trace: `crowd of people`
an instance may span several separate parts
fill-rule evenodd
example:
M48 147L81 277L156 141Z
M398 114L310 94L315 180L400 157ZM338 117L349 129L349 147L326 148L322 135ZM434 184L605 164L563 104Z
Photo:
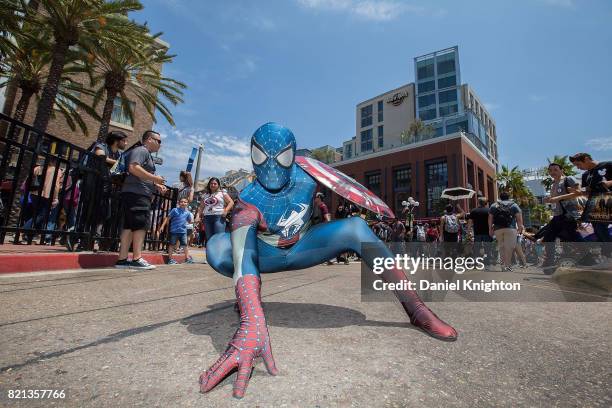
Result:
M612 211L612 199L608 196L597 200L598 195L608 194L612 188L612 162L596 162L588 153L578 153L569 159L582 173L580 180L565 174L560 164L550 163L547 170L552 180L550 195L543 200L552 209L552 218L541 229L525 228L521 209L503 185L497 201L489 203L485 197L478 197L476 207L467 212L458 205L448 205L439 217L422 220L376 217L369 220L367 211L342 199L333 214L328 210L323 193L316 193L313 205L312 224L350 217L361 217L368 220L373 232L382 240L393 244L404 250L407 242L411 252L432 255L442 243L460 244L450 247L484 257L486 266L499 262L503 271L511 271L514 266L526 267L528 262L541 264L545 269L555 263L558 242L582 242L586 240L610 243L610 215ZM191 173L180 171L179 181L172 186L177 192L177 207L152 209L154 194L164 195L167 191L164 178L156 174L155 160L152 155L161 148L162 139L159 133L149 130L144 133L139 144L125 151L127 136L121 131L110 132L104 143L96 142L89 149L93 154L104 157L105 170L102 175L102 183L107 185L83 218L96 220L92 228L101 235L103 222L116 212L117 202L110 199L111 186L119 186L120 202L123 210L117 268L154 269L141 255L146 238L168 243L168 263L175 264L174 253L183 251L187 262L194 262L189 252L189 246L203 247L212 235L226 231L226 222L235 203L216 177L211 177L202 194L196 195ZM97 174L64 174L65 170L54 156L49 156L43 166L42 161L33 168L28 194L21 194L23 228L35 230L72 230L79 223L77 207L90 198L87 187ZM357 254L345 253L336 258L337 263L348 263L351 257L358 259ZM604 244L600 255L606 258L611 257L612 245ZM25 232L25 239L31 241L32 233ZM129 249L134 253L129 261ZM51 234L47 234L46 241L51 240ZM470 244L462 249L461 244ZM400 217L407 216L405 210Z
M485 197L478 197L478 206L466 213L457 205L448 205L438 220L430 221L403 222L397 218L384 220L380 217L371 223L371 227L378 237L384 241L396 244L410 242L410 251L416 254L432 255L442 243L459 244L447 246L452 251L463 251L476 256L484 256L485 265L499 263L503 271L511 271L514 266L525 268L529 262L542 266L546 273L551 273L559 255L557 243L594 242L601 242L600 259L605 266L609 264L612 251L610 228L610 221L612 213L612 198L609 194L612 188L612 162L596 162L588 153L579 153L569 158L574 166L583 172L580 181L564 174L562 166L556 163L550 163L547 169L552 181L550 195L543 200L552 209L552 219L539 229L525 228L522 211L518 204L513 200L509 191L502 189L499 193L499 199L491 204ZM577 259L577 263L594 264L592 254L587 253Z

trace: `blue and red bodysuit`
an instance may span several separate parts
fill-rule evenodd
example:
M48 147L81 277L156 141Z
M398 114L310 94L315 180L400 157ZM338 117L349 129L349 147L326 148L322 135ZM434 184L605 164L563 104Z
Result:
M260 273L266 273L302 269L318 265L347 251L361 252L361 242L381 244L362 260L371 268L375 257L394 257L392 253L373 233L363 219L354 217L311 226L313 200L317 185L316 180L295 162L295 138L290 130L275 123L266 123L254 133L251 143L251 157L257 179L241 192L239 201L233 210L229 233L215 234L207 245L207 260L216 271L234 279L238 304L241 316L241 324L226 350L216 363L200 376L201 392L208 392L236 367L238 374L234 384L234 397L244 396L255 357L262 357L270 374L277 374L260 297ZM457 332L427 308L415 292L406 290L394 292L409 316L411 323L435 338L453 342L457 337ZM402 270L386 270L381 277L388 282L398 282L408 279Z

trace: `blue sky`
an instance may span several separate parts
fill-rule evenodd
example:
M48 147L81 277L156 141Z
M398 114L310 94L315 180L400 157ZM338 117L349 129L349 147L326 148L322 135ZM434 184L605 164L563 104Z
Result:
M454 45L459 46L462 81L471 84L496 121L501 164L529 167L541 165L552 155L588 151L601 160L612 158L612 27L612 2L605 0L429 1L371 0L275 0L222 2L207 0L144 0L145 9L132 17L147 22L153 31L164 31L163 39L171 44L171 52L178 55L173 63L165 67L165 74L187 83L185 103L173 109L177 126L173 129L161 119L157 126L165 138L161 153L166 160L161 173L172 180L185 165L192 146L202 141L206 150L201 169L203 175L218 175L231 168L250 167L248 141L254 130L267 121L280 122L292 129L300 147L315 147L326 144L337 146L355 134L355 106L359 102L414 80L413 57Z

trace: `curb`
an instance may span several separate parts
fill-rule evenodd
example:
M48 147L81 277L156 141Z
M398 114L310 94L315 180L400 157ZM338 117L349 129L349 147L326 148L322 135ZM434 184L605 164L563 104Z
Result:
M46 271L78 269L103 268L113 267L118 259L118 253L28 253L26 254L0 254L0 274L5 273L16 273ZM160 253L143 253L143 258L152 265L162 265L166 263L167 255ZM172 256L177 260L184 261L184 254Z

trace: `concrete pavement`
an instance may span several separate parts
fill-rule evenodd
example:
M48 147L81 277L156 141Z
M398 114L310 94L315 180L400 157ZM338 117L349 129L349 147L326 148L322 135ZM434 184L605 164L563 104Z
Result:
M35 273L0 277L0 406L159 407L247 407L452 406L611 406L612 307L608 299L601 303L499 303L441 302L430 305L437 314L458 329L460 336L456 343L438 342L410 326L397 303L361 303L359 264L322 266L306 270L264 275L263 296L276 361L281 373L276 377L269 376L259 361L243 401L231 398L232 375L206 396L198 393L198 374L216 360L237 328L232 281L213 272L207 264L171 266L140 272L110 269L47 274ZM7 389L65 389L65 400L7 400ZM541 286L550 278L531 270L532 275L516 279L538 277Z

